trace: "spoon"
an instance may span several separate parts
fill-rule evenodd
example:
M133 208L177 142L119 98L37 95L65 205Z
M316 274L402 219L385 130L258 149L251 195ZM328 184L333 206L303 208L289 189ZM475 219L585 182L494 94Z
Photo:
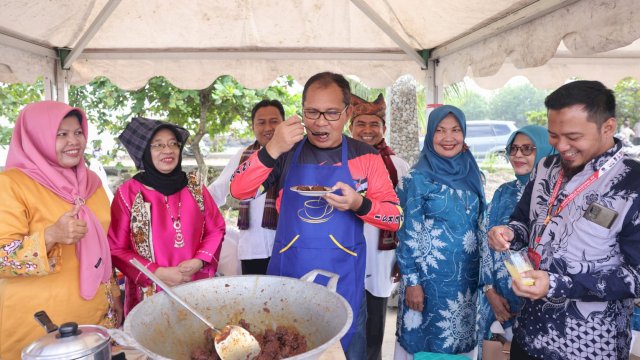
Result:
M261 351L258 341L245 329L239 326L233 325L226 325L222 330L218 329L201 314L183 300L167 285L135 258L130 260L131 264L144 274L156 284L159 285L170 298L185 308L203 322L215 332L214 340L215 348L219 356L223 360L242 360L255 358Z

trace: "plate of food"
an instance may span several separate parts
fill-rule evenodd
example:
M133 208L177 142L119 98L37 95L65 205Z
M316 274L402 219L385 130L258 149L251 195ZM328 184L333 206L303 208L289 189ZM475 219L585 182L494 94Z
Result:
M316 185L300 185L296 186L292 186L290 189L304 196L322 196L333 191L331 187Z

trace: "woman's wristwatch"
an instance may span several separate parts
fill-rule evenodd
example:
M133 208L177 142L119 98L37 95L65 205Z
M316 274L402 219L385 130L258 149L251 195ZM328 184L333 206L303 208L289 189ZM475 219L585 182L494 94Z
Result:
M490 290L494 288L493 285L489 284L485 285L484 285L482 289L484 294L485 294Z

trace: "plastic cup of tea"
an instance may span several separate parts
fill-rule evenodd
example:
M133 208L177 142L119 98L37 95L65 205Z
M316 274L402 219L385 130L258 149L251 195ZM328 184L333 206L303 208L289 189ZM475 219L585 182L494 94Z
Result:
M533 270L533 266L526 252L521 251L517 251L507 250L507 256L504 262L506 267L512 278L517 280L521 282L525 285L530 286L535 284L535 280L533 278L527 277L522 276L521 274L527 271Z

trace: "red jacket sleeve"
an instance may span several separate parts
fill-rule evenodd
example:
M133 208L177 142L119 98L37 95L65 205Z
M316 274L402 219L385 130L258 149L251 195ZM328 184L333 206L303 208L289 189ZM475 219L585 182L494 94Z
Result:
M364 192L365 200L360 209L356 213L363 221L383 230L397 231L401 226L403 219L403 215L402 210L399 205L399 200L395 192L387 170L381 157L377 154L367 154L356 158L349 161L349 167L353 177L358 178L367 179L368 183L365 194Z
M245 200L253 198L264 192L264 188L263 184L268 178L273 171L273 167L268 167L261 162L258 156L259 151L256 151L244 162L239 165L232 176L230 184L230 194L236 199L241 200Z

